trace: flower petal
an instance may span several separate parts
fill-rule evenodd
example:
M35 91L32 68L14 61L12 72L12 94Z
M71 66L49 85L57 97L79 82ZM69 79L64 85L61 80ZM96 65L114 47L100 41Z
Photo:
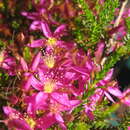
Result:
M114 103L115 103L115 102L111 96L109 96L111 95L106 92L104 92L104 93L108 99Z
M119 89L119 87L118 89L115 85L114 87L107 87L107 91L113 95L119 98L121 98L123 94L122 93Z
M41 52L39 52L34 58L32 63L31 66L31 71L35 72L34 71L36 70L41 58Z
M112 77L114 69L110 69L110 71L109 71L104 79L106 82L110 80Z
M32 80L32 77L34 76L30 75L31 76L27 77L27 80L23 81L23 89L26 91L28 91L32 83L31 84Z
M39 92L36 96L35 101L37 106L40 105L38 106L45 104L45 100L48 98L48 94L41 92Z
M4 113L9 117L13 119L13 118L17 119L18 118L23 118L22 114L13 108L12 108L8 106L4 106L3 109Z
M76 71L77 72L78 72L89 77L89 75L86 69L84 68L79 67L75 66L72 66L71 69Z
M28 67L26 62L21 56L20 61L20 62L24 71L28 71Z
M33 87L34 88L37 90L41 91L42 89L43 91L43 84L39 81L33 76L32 76L31 80L31 84Z
M56 92L53 92L51 95L52 98L56 101L63 105L68 106L70 106L69 100L67 94L60 94Z
M59 113L56 113L55 116L56 120L61 123L64 123L64 121L62 117Z
M23 11L21 14L24 16L26 16L28 19L35 20L38 15L38 13L34 12L31 13Z
M55 122L56 124L56 120L54 116L55 115L49 114L47 114L42 117L38 119L38 123L41 129L42 127L43 129L44 130L48 128L54 124Z
M46 40L42 39L38 39L40 40L35 40L31 43L27 44L27 46L32 48L43 47Z
M42 29L41 26L41 21L33 21L31 24L29 29L32 30L41 30Z
M54 34L55 37L60 37L65 33L67 25L65 24L60 25L55 31Z
M41 23L42 30L45 36L48 38L52 37L52 33L47 23L43 22L45 23Z
M11 128L9 127L16 128L18 130L32 130L29 125L28 125L26 121L18 119L12 119L8 121L8 127Z

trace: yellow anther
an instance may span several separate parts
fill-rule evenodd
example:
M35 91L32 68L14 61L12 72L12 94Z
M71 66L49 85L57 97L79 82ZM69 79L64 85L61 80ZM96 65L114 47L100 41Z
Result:
M49 68L53 68L55 63L55 59L53 55L45 55L44 58L45 65Z
M56 38L50 38L47 40L47 44L51 46L54 46L56 44L57 40Z
M35 128L36 122L31 118L26 117L25 119L29 125L33 130L34 126Z
M44 86L44 92L47 93L52 93L54 89L55 85L55 82L53 80L50 80L46 81L46 82Z
M0 63L2 63L4 59L4 52L3 50L0 54Z

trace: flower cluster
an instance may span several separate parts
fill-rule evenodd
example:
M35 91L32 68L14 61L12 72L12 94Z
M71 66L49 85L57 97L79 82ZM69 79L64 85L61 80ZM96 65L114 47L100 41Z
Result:
M20 96L16 94L15 100L12 104L7 106L3 106L3 110L8 119L2 120L9 129L26 130L45 130L57 124L61 129L66 130L67 128L66 123L67 125L66 116L68 115L72 115L75 108L81 107L83 109L81 111L91 120L95 119L94 112L97 105L101 103L104 99L110 102L115 103L122 103L130 107L130 89L128 89L124 92L120 91L120 87L117 82L112 79L114 71L112 67L104 78L100 80L95 82L95 75L103 70L103 63L104 57L108 56L114 51L118 48L117 46L121 41L126 34L125 21L121 20L120 25L111 29L107 33L113 38L114 36L114 42L117 41L116 43L109 48L108 49L104 40L105 39L98 41L94 54L90 48L86 52L82 48L78 48L77 43L65 38L70 36L69 28L67 23L63 23L57 22L54 18L54 14L53 10L55 4L54 0L32 0L32 4L35 8L36 12L32 12L23 11L21 14L29 19L33 20L30 26L30 31L39 31L43 34L42 38L34 39L27 43L26 46L28 48L33 52L31 57L28 61L24 56L20 56L16 59L5 50L0 53L0 68L4 69L11 76L18 76L20 80L17 82L21 82L15 86L19 90ZM65 4L67 12L70 6L66 5L71 1L65 0ZM106 3L104 0L100 0L100 4ZM125 12L122 18L127 17ZM108 52L104 53L107 48ZM19 109L16 109L18 105Z

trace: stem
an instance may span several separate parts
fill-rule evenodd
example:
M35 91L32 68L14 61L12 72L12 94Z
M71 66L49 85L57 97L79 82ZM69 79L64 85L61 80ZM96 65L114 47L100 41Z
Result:
M119 25L121 17L122 17L123 13L128 2L128 0L125 0L123 3L119 13L119 16L117 18L115 22L114 27L117 27Z
M114 28L118 26L122 17L123 13L128 2L128 0L125 0L122 4L119 14L119 15L116 20L114 24ZM108 49L116 44L116 40L115 42L114 38L116 34L115 32L112 36L113 37L109 39L108 46L107 44L108 50L110 50ZM108 51L108 52L109 52L110 51Z

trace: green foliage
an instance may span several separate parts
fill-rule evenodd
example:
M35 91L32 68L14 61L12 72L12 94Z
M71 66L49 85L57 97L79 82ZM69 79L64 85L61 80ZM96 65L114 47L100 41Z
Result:
M20 25L19 25L17 21L12 21L12 26L14 29L18 29Z
M67 125L68 130L91 130L89 129L96 130L98 129L103 130L109 128L107 129L114 127L121 128L125 130L127 126L130 126L130 116L129 118L130 113L121 121L120 122L116 120L116 117L113 117L112 113L118 109L118 105L120 104L111 105L113 106L108 106L108 101L104 99L101 105L97 104L95 111L93 112L95 117L94 121L89 120L87 116L86 116L81 121L81 114L84 110L84 109L83 105L88 102L88 97L89 97L94 94L95 90L94 86L99 80L103 79L103 78L109 70L109 69L113 67L117 61L119 61L122 56L127 55L130 51L130 18L129 16L126 20L127 29L128 33L126 37L124 39L125 45L119 48L109 56L107 58L106 56L106 61L101 71L95 75L95 79L91 82L93 83L88 84L88 91L87 93L85 92L82 97L77 97L83 101L78 107L72 111L72 115L73 115L75 119L73 122L69 122ZM114 18L114 14L115 10L119 5L119 0L105 0L105 2L103 6L98 4L98 0L97 1L95 7L97 14L94 14L94 13L89 7L86 3L85 0L73 0L77 6L76 8L82 9L83 13L74 19L75 28L71 30L74 40L78 43L80 47L84 48L86 51L88 48L92 48L93 53L95 50L95 46L101 38L108 40L106 36L106 29L110 24L110 23ZM0 78L0 93L3 102L0 103L0 108L7 103L4 99L5 98L5 92L4 94L2 93L8 85L10 81L15 79L9 77L6 73L5 75L1 69ZM13 29L17 31L21 26L23 22L22 23L22 19L19 23L19 18L21 18L21 15L17 15L15 14L12 16L11 14L11 22L9 23ZM23 57L24 57L27 62L31 59L31 55L30 50L27 46L23 50ZM7 13L8 15L8 9L7 0L3 0L3 2L4 6L2 8L3 12ZM38 32L31 32L29 33L38 38L43 38L42 34ZM54 18L62 23L65 20L61 18L60 17L60 21L57 14L54 14ZM54 125L52 128L47 129L49 130L53 130L55 129L60 130L60 128L59 127ZM4 47L5 45L1 40L0 43L0 47ZM33 9L32 8L32 4L29 4L29 10ZM18 9L18 12L21 5L20 3L19 5L16 9L17 11ZM40 0L34 0L37 4ZM85 115L85 111L83 114ZM103 87L105 86L100 86Z
M30 61L31 58L30 49L29 47L25 47L23 53L24 58L28 61Z
M3 87L4 83L5 85L5 87L8 83L7 82L9 79L9 75L7 74L2 73L4 72L0 72L0 88ZM7 84L5 84L5 83L6 83Z
M128 33L130 34L130 17L128 17L127 19L126 17L126 21L127 29Z
M90 130L91 126L90 125L86 125L88 124L84 122L80 122L76 123L76 125L75 130Z
M119 5L119 0L115 0L111 1L112 0L106 0L99 14L96 14L96 17L94 14L89 8L85 0L75 0L81 7L84 12L84 13L77 18L75 19L76 29L75 29L73 34L76 36L76 42L78 42L80 46L85 48L85 49L89 48L93 48L98 41L105 36L105 32L106 28L114 18L114 14L115 10ZM100 7L97 1L95 7L97 9L97 13L99 11Z
M94 83L96 83L104 77L110 68L111 68L115 65L117 61L119 61L121 57L129 54L130 52L130 36L127 40L126 42L125 40L125 45L120 47L108 57L104 65L103 64L103 69L98 73L96 74Z
M118 126L124 130L127 130L127 127L130 126L130 110L127 114L126 116L125 114L125 116L120 124L120 126Z
M119 0L111 0L113 1L109 0L105 0L105 2L103 6L103 8L100 12L99 15L98 23L100 24L100 26L104 28L105 27L114 19L114 14L115 10L119 5Z
M87 20L92 23L96 22L95 21L95 18L93 14L89 8L90 7L86 4L85 0L77 0L78 2L81 6L84 12L84 15L86 19Z
M0 50L2 50L5 45L3 41L0 40Z

